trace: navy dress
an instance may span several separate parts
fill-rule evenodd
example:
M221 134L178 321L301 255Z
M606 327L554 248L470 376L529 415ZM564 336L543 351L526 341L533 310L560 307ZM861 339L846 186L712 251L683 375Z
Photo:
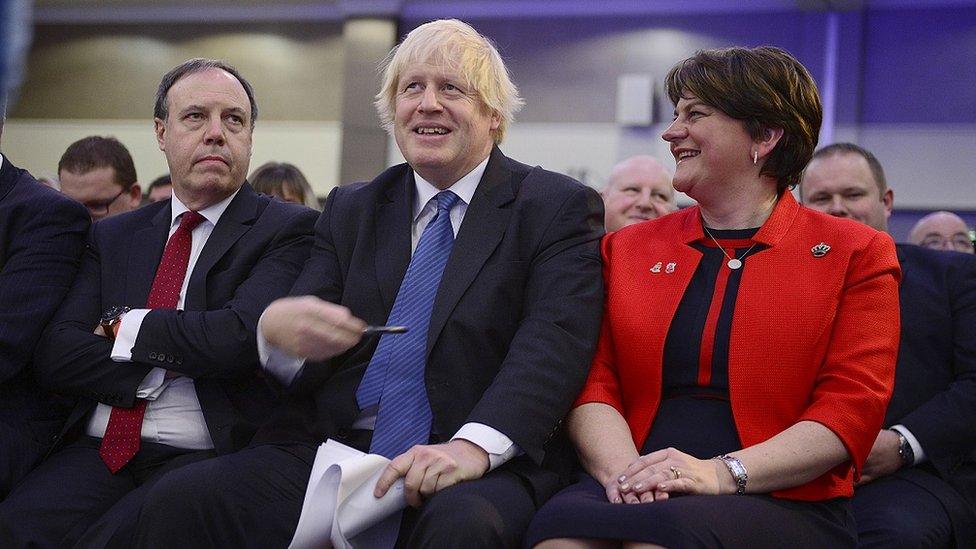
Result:
M765 495L673 495L666 501L638 504L609 503L603 485L584 473L578 483L558 493L537 513L526 536L526 547L552 538L590 538L653 543L671 548L732 547L855 547L856 531L847 497L820 502L803 502L780 499ZM748 256L762 251L763 245L753 246L751 238L758 229L720 231L709 229L729 255L742 259L743 267L735 271L727 266L728 257L706 235L705 240L692 245L704 254L671 323L665 345L661 403L640 454L672 447L703 460L742 448L729 402L728 361L731 325L739 283L744 270L749 268Z

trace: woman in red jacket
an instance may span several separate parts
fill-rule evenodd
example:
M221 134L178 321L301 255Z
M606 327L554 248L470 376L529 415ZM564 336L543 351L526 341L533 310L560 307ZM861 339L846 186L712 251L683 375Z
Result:
M623 542L670 547L854 547L857 538L847 499L879 429L892 387L899 332L898 285L900 274L893 244L887 235L848 220L832 218L799 206L790 192L815 149L822 113L815 85L805 68L783 49L764 47L702 51L673 67L666 80L668 95L676 105L674 121L663 135L677 163L673 186L697 201L697 206L607 235L603 243L606 301L601 337L588 381L566 423L586 473L580 482L555 496L535 517L527 541L540 547L617 547Z

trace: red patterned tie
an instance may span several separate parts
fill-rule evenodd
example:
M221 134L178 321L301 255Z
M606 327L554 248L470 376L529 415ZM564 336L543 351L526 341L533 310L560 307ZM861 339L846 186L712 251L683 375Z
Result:
M176 309L186 272L192 243L192 230L206 219L200 213L188 211L181 215L180 224L167 243L155 276L146 305L147 309ZM129 462L139 450L141 429L147 401L143 399L136 399L135 405L130 408L113 407L100 448L100 456L113 474Z

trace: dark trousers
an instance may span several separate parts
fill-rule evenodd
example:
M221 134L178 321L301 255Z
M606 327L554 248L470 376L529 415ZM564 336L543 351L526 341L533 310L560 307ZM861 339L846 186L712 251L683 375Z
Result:
M169 474L153 487L147 497L139 521L136 546L149 548L242 547L285 547L290 542L298 522L316 448L308 445L269 445L251 447L235 454L194 464ZM419 509L405 511L397 547L489 548L518 547L536 508L532 491L518 474L507 464L478 480L462 483L437 493Z
M26 425L20 425L16 426L4 420L0 420L0 503L4 500L7 495L30 471L40 460L50 446L50 440L42 442L37 440L28 430Z
M98 454L101 439L82 437L56 453L28 475L0 506L0 548L27 547L130 547L142 499L155 482L165 474L187 464L214 456L214 451L189 451L143 441L139 452L130 462L113 476Z
M959 499L959 505L966 505L949 485L934 475L914 467L873 481L857 488L852 503L859 536L859 547L870 548L916 548L921 547L944 548L953 546L954 531L952 518L946 507L948 497ZM970 539L959 547L966 547L975 540Z

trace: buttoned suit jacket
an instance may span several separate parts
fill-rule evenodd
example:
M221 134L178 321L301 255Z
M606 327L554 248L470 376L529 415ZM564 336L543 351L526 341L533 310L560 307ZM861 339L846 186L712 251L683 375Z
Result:
M17 168L4 156L0 170L0 422L12 440L6 440L0 452L0 500L13 482L40 458L65 419L60 403L38 389L31 379L29 370L35 346L44 328L68 291L78 269L90 218L83 206L63 195L38 183L27 171Z
M435 299L427 340L426 389L433 415L433 432L447 440L468 421L488 425L512 439L529 458L516 460L529 478L544 460L547 447L586 376L598 331L602 294L598 245L602 232L603 207L599 194L567 177L510 160L495 147L461 225ZM386 323L411 257L411 229L415 184L411 168L404 164L389 169L369 183L334 189L316 226L316 243L309 262L291 293L295 295L312 295L348 307L353 314L371 324ZM257 438L280 442L299 441L316 443L351 425L360 413L355 394L379 338L366 338L349 351L324 363L308 363L291 386L289 405Z
M895 474L922 485L939 498L950 515L957 533L966 532L964 539L976 540L976 399L976 255L937 251L900 243L897 251L903 274L900 290L902 323L901 340L893 395L886 416L885 425L902 424L917 438L928 461L916 468L900 469ZM967 506L947 492L950 486L967 501ZM934 474L937 478L920 473L914 469Z
M243 447L274 402L272 389L260 378L255 335L259 315L272 300L287 293L309 254L316 211L259 195L245 182L215 225L191 273L182 310L154 309L145 316L131 352L132 362L114 362L110 357L113 341L93 334L103 311L116 305L144 309L171 227L170 200L157 203L94 223L76 282L43 337L36 358L39 381L54 390L82 397L64 430L65 434L99 402L114 406L132 407L140 384L153 367L165 368L191 377L217 454L223 454Z
M729 398L738 434L744 448L763 442L800 421L814 421L829 427L846 446L851 459L806 484L772 493L778 497L800 500L819 500L852 495L853 483L873 444L891 394L898 343L898 267L894 245L888 235L849 220L838 219L800 206L788 191L781 196L772 213L752 239L766 247L748 256L741 276L731 327L728 357ZM638 450L642 447L661 399L664 347L672 319L703 255L691 245L704 239L699 209L694 207L620 230L604 239L603 248L607 294L602 332L590 374L577 405L598 401L615 407L626 420ZM822 243L830 248L822 256L812 253ZM666 267L655 270L657 261Z

